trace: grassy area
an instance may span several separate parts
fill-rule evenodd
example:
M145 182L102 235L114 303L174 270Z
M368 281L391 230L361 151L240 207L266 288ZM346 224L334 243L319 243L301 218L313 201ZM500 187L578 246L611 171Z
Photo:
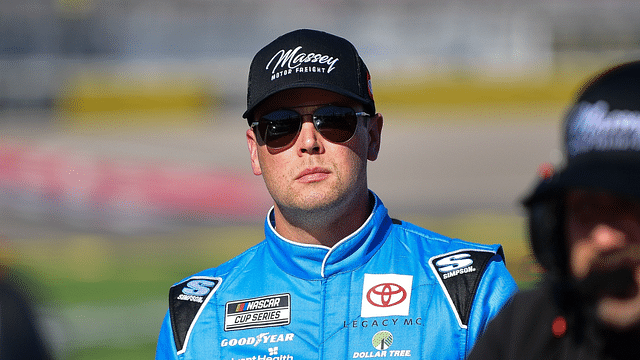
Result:
M158 331L167 306L168 289L172 284L193 273L217 265L239 253L262 239L262 228L255 227L233 227L199 228L166 235L128 237L88 234L72 234L64 238L52 239L12 239L14 268L34 292L56 339L51 339L63 359L130 359L153 358Z
M147 342L131 348L103 347L96 347L79 349L73 352L68 359L72 360L81 359L104 360L114 360L112 359L127 360L153 359L155 352L155 343Z
M218 228L193 229L179 233L150 236L134 236L130 237L87 234L75 234L63 239L45 240L32 239L14 242L17 253L17 260L22 271L41 281L48 294L60 304L90 303L117 300L155 299L166 295L168 287L173 283L197 271L214 266L236 255L262 238L262 229L258 227L222 227Z

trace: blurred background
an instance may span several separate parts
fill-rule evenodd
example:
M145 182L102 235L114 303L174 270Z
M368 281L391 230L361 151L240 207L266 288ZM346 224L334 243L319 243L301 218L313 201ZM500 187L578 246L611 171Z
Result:
M262 220L271 203L261 179L252 175L244 135L247 73L252 56L271 40L295 28L315 28L348 38L358 49L371 71L377 109L385 118L380 158L370 164L370 188L379 194L393 215L456 238L504 245L509 269L523 289L534 284L540 274L526 243L526 230L519 202L536 180L539 163L561 163L560 120L574 94L587 79L603 67L636 57L640 38L640 3L629 0L385 0L264 1L260 0L2 0L0 8L0 279L21 291L32 305L45 343L59 359L152 359L170 285L192 273L221 263L262 239Z

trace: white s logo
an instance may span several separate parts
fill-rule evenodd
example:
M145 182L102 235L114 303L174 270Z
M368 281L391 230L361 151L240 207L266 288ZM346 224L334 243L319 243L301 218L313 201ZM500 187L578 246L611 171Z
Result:
M438 268L438 272L444 273L452 271L461 268L467 267L473 264L473 260L470 259L470 255L465 253L455 254L444 258L437 261L435 264Z
M203 296L207 295L216 284L217 283L212 281L201 279L195 280L189 281L186 285L186 287L182 289L182 293L187 295L196 296Z

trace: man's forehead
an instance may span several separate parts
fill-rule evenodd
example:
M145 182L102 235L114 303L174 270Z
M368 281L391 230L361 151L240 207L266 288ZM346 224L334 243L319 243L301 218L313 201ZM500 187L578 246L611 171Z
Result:
M362 107L358 102L350 98L328 90L313 88L298 88L294 89L289 89L281 91L269 97L256 108L255 114L259 116L277 109L319 105L324 104L330 104L348 106L360 111Z
M640 200L630 196L602 189L576 187L567 189L567 198L573 200L587 200L591 202L607 204L614 203L620 203L640 205Z

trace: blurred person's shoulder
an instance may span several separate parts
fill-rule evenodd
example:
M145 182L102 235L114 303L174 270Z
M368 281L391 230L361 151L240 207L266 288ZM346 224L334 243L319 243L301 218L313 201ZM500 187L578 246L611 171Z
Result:
M489 359L512 359L531 358L531 355L540 356L535 358L546 358L557 350L558 342L564 337L567 330L567 320L561 313L553 301L553 291L548 285L543 283L534 288L521 291L516 293L488 325L486 330L474 346L468 360Z

